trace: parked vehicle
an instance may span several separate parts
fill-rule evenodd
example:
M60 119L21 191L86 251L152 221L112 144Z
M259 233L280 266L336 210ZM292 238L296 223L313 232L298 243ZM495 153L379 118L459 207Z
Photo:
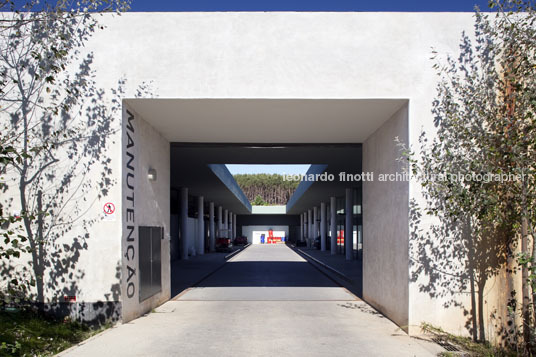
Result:
M231 249L231 239L229 238L216 238L216 243L215 245L216 251L221 252L229 252Z
M233 243L235 245L247 245L248 243L248 241L247 237L243 236L239 236L237 237L236 237Z

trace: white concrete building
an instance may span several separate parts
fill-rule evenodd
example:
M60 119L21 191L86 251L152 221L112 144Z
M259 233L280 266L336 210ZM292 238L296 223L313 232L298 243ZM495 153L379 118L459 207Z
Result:
M122 100L123 111L114 124L119 129L108 148L113 178L107 197L88 205L87 215L98 220L90 227L88 248L81 253L77 268L83 270L86 278L75 281L77 301L91 304L106 302L114 308L112 316L128 322L170 299L170 260L190 257L214 250L214 237L230 237L257 227L286 226L291 239L313 241L321 236L321 247L350 259L363 258L363 299L412 335L420 332L420 323L428 322L455 333L467 334L463 309L442 307L446 299L419 290L419 282L411 280L411 242L409 220L409 200L420 200L419 182L340 181L338 173L395 173L403 170L395 138L413 144L423 128L432 128L431 108L438 79L430 61L432 47L441 54L457 53L461 31L472 31L472 13L224 13L128 13L121 16L104 16L105 29L96 32L84 49L94 54L93 68L98 87L113 88L121 77L128 80ZM275 223L266 223L267 215L251 215L251 207L224 167L224 163L311 163L311 173L333 173L338 181L303 183ZM151 93L136 98L137 85L150 82ZM113 215L103 214L103 205L110 201L117 209ZM486 300L489 314L495 307L491 289ZM353 238L344 245L334 234ZM456 298L468 300L467 292L459 291ZM94 165L94 175L100 174L100 165ZM191 212L199 212L205 223Z

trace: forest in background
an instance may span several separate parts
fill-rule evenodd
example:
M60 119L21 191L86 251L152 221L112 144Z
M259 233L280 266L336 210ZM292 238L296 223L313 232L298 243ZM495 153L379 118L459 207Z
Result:
M285 181L282 175L276 174L237 174L233 176L238 184L245 194L252 205L286 205L286 204L296 189L299 183L298 181Z

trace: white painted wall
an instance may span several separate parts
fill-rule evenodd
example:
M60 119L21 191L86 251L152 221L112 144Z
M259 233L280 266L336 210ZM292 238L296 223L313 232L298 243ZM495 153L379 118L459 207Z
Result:
M57 263L45 268L44 279L44 302L54 308L65 302L64 297L71 296L77 299L68 306L62 306L62 311L70 311L73 318L91 319L99 315L116 320L121 317L121 291L120 282L122 258L121 253L122 220L121 207L121 159L121 114L110 123L110 130L103 156L90 159L94 161L89 166L89 173L82 170L72 178L71 184L66 185L61 181L62 175L70 165L69 158L65 152L53 152L58 162L50 167L56 175L56 181L45 183L41 188L45 193L44 204L55 202L65 206L51 208L53 214L44 218L45 226L47 230L54 218L56 227L50 230L51 234L44 245L49 257L69 248L67 254L60 253L60 259L51 259ZM17 188L17 176L8 170L6 174L2 174L0 178L10 185L8 191L0 193L0 201L6 211L12 214L20 211ZM23 255L12 262L13 269L20 272L24 269L31 269L31 254ZM105 203L112 203L116 209L114 214L105 217L103 209ZM105 194L101 193L101 188L98 184L103 174L109 179ZM70 197L61 203L51 194L63 187L63 197ZM0 277L0 289L5 287L4 283L14 274L10 272ZM89 101L81 104L80 112L84 114L85 108L92 105ZM66 257L75 257L74 263L65 264L63 260ZM82 164L87 165L89 158L82 158ZM3 123L7 116L1 115L0 122ZM53 281L50 277L51 273L58 276ZM90 120L82 114L80 120ZM109 97L105 95L101 100L108 101ZM34 201L36 197L31 195L29 202ZM57 239L50 238L55 234L59 235ZM11 225L9 229L16 229L16 225ZM106 165L102 164L101 160L107 161ZM16 233L26 234L24 230ZM36 294L35 288L30 294Z
M128 13L121 16L105 15L101 18L108 28L97 32L84 49L94 52L93 67L98 87L115 88L119 79L124 76L127 80L124 98L135 98L136 86L144 82L151 82L152 92L149 96L168 98L402 98L409 99L407 139L414 143L423 128L432 129L431 107L437 81L430 58L432 46L440 54L457 53L460 34L473 28L472 14L453 13L271 13ZM404 288L409 268L404 264L407 233L401 228L403 207L400 203L407 198L403 191L400 197L392 197L394 205L389 216L380 210L387 203L382 199L372 202L364 197L364 254L367 264L385 265L382 275L391 277L382 288L386 296L378 296L380 287L366 275L364 289L370 300L396 321L408 321L413 325L425 321L447 323L447 330L458 333L463 330L464 318L459 309L444 310L440 314L441 299L433 300L414 285ZM126 217L124 154L125 137L118 133L116 141L110 147L112 173L118 180L106 200L122 202L117 222L99 222L90 229L93 240L79 262L87 277L78 282L82 300L108 299L110 288L117 284L116 269L125 252L125 227L120 228ZM169 172L169 146L161 136L139 120L138 143L145 143L143 149L137 146L136 206L136 224L163 224L169 234ZM384 140L391 151L389 133L398 132L397 123L391 123L365 141L366 167L392 168L393 151L380 154L382 149L372 144ZM124 265L122 270L124 321L128 320L164 300L168 290L141 306L126 297L124 287L127 271ZM158 167L157 185L140 181L149 163ZM367 245L372 234L385 243L400 236L394 246ZM409 197L419 199L419 182L410 182ZM315 130L315 124L301 127L300 138ZM378 223L379 231L373 233L367 220ZM394 186L386 189L393 194L401 192ZM162 276L168 282L168 268L164 268ZM169 253L165 242L162 257ZM100 203L92 207L99 212ZM392 265L384 264L393 257ZM374 185L371 194L379 188ZM95 166L95 176L100 168ZM246 135L237 130L237 135Z
M406 330L409 323L408 319L409 293L409 267L408 250L409 228L408 214L409 182L381 182L377 176L373 182L367 181L363 182L363 295L364 299ZM397 159L402 155L394 139L398 137L403 143L408 141L408 106L401 109L366 140L363 146L363 171L368 172L390 174L404 172L402 164Z
M162 136L151 127L138 115L125 105L123 120L123 179L122 183L123 193L123 237L122 241L123 263L121 287L122 291L122 322L127 322L139 316L166 301L170 298L170 209L169 205L170 193L170 145ZM161 243L162 279L162 291L140 303L139 298L139 285L138 234L137 230L140 226L155 226L164 227L164 238ZM134 173L134 205L128 198L133 193L127 182L127 175L130 171ZM129 170L126 166L129 160L126 151L134 154L134 171ZM157 181L149 181L147 175L149 168L157 170ZM127 128L129 115L129 110L133 117L132 122L133 132ZM135 227L134 234L130 236L132 240L128 239L130 231L129 224ZM128 148L129 142L134 144ZM129 141L128 134L133 141Z
M431 105L435 93L436 77L430 59L432 46L440 54L457 52L460 33L472 29L472 14L449 13L241 13L131 13L118 17L104 16L108 29L97 32L86 48L95 52L94 62L99 86L114 87L118 77L124 75L128 82L125 97L134 97L134 86L145 81L151 81L155 96L168 98L409 98L409 142L415 141L422 128L432 128ZM412 324L422 321L437 321L434 309L442 300L432 302L428 296L414 297L409 292L407 309L411 312L390 317L402 321L408 313ZM455 326L463 326L464 320L459 309L446 312ZM409 197L418 199L419 183L410 182ZM383 262L390 255L388 246L384 248L376 259ZM315 125L301 127L301 137L315 130ZM384 217L385 231L394 231L390 217ZM400 302L396 301L396 305L386 307L383 311L399 311ZM363 290L372 292L377 288L366 283ZM393 296L383 302L395 304ZM408 270L397 260L397 268ZM402 289L398 293L404 295L408 289ZM369 205L371 212L378 210ZM423 303L431 309L422 308ZM237 130L237 135L246 135ZM364 243L368 240L365 232ZM385 290L393 288L386 285Z

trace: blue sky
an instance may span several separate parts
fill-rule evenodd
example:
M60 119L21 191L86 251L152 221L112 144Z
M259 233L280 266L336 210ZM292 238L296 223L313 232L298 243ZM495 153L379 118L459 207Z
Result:
M305 174L310 166L309 164L299 165L240 165L232 164L234 165L227 164L226 166L232 174L259 173L278 174Z
M359 0L339 0L325 1L311 0L248 0L204 0L188 1L166 0L132 0L132 11L418 11L437 11L441 12L450 11L456 12L463 11L469 12L473 11L475 5L479 6L481 10L488 10L488 0L450 0L446 1L430 0L385 0L381 1Z
M385 0L381 1L359 0L334 0L330 1L308 0L224 0L204 0L188 1L166 0L132 0L131 11L163 12L174 11L360 11L369 12L373 11L416 12L472 12L476 4L483 11L488 11L488 0L451 0L447 1L429 0ZM14 0L18 9L29 0ZM56 0L43 0L34 9L38 9L44 3L56 3ZM0 9L4 11L9 11L9 7Z

